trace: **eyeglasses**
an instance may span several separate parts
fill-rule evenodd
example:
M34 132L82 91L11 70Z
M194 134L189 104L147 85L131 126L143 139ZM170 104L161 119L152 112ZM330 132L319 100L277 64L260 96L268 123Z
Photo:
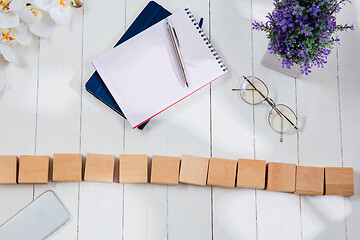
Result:
M272 99L268 97L269 91L267 87L263 81L256 77L253 76L243 77L245 81L241 83L239 88L232 89L232 91L238 91L242 99L247 103L253 105L259 104L263 102L267 102L271 107L268 117L268 121L273 130L280 133L280 142L284 141L283 140L283 134L292 132L294 130L298 130L297 123L297 117L295 113L287 106L283 104L276 104Z

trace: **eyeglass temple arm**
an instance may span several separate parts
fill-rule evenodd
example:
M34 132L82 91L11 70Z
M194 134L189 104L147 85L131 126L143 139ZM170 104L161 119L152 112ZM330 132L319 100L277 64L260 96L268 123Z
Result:
M297 130L298 129L296 125L287 117L281 112L276 108L276 106L273 101L272 101L267 97L253 85L246 76L243 76L244 80L245 78L247 82L259 93L272 108L275 109L276 112L280 115L284 117L287 121L291 123L293 127Z

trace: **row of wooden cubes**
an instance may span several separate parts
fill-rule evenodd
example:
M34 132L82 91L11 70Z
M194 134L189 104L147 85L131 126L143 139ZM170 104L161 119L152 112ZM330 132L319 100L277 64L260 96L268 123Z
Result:
M238 187L262 189L299 194L316 195L340 195L349 196L354 195L354 177L352 168L336 167L308 167L285 163L266 162L261 160L252 160L242 159L236 160L217 158L207 158L183 155L181 161L179 157L157 156L152 157L151 166L150 183L174 185L182 183L204 186L215 186L231 188ZM4 184L19 183L48 183L49 174L49 156L21 155L18 167L17 156L0 156L0 183ZM119 164L119 183L148 183L148 155L137 155L126 154L120 155ZM82 170L83 162L81 154L54 154L52 172L52 178L53 182L82 181ZM111 155L89 153L86 158L84 181L106 182L110 183L114 180L115 157Z

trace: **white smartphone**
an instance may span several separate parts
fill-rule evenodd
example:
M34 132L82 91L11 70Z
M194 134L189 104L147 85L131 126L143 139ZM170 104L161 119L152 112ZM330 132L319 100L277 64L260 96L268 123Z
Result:
M40 240L45 239L56 231L70 219L70 214L69 212L54 192L49 190L44 193L34 201L9 220L0 227L0 239L23 240Z

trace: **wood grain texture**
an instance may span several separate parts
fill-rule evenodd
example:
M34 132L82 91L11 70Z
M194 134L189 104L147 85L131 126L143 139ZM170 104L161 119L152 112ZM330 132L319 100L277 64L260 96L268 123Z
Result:
M83 155L89 152L94 152L110 154L118 156L120 152L123 153L124 137L124 120L111 109L87 92L85 88L85 84L94 72L91 61L102 53L112 48L124 32L125 26L125 0L110 0L105 4L100 4L95 0L86 0L84 4L82 59L82 80L81 89L82 106L81 123L81 137L80 150ZM114 184L88 183L80 183L79 192L79 214L77 234L77 239L84 240L89 240L119 238L123 233L122 226L123 220L123 208L122 204L123 196L123 184ZM102 16L100 21L99 16Z
M353 196L354 194L354 175L353 168L345 167L326 167L325 170L325 195L332 195Z
M236 187L253 188L260 189L264 189L265 187L266 173L266 161L260 160L239 159L237 165L237 176Z
M252 50L253 46L252 41L251 25L252 19L252 7L257 1L246 0L242 1L232 0L210 0L210 23L211 41L224 61L229 71L223 78L211 84L211 151L212 157L236 159L240 157L250 159L254 159L255 144L254 143L254 129L253 108L242 101L241 97L230 89L240 86L242 75L252 75ZM250 189L236 189L236 191L229 189L217 188L213 188L212 193L213 239L246 239L253 240L257 239L258 231L257 227L256 190Z
M168 233L168 222L167 187L159 185L147 184L124 184L124 199L122 203L124 207L124 213L123 217L124 221L122 226L124 239L153 239L166 240ZM132 129L129 124L125 121L124 134L125 141L123 148L125 154L136 154L161 155L168 155L167 148L167 118L168 110L156 116L158 117L152 119L143 131L136 129ZM127 13L124 17L126 28L128 28L149 1L146 0L137 0L133 1L126 1L126 5L124 9ZM167 8L167 0L161 0L156 2Z
M16 45L13 49L19 60L19 64L12 64L7 62L0 58L1 70L6 74L8 90L4 93L0 93L0 110L1 114L0 123L1 128L0 141L1 146L0 150L0 154L12 155L29 154L35 154L36 111L37 112L36 106L38 83L38 63L39 39L35 36L29 45L25 46ZM0 192L1 196L0 201L0 224L3 224L33 200L33 185L19 185L14 186L0 186Z
M273 9L272 1L237 0L164 0L158 2L172 11L189 6L196 18L204 17L204 28L209 37L230 70L226 76L154 119L143 131L133 130L113 111L87 93L83 85L94 71L90 61L112 47L146 4L145 0L124 1L112 0L104 4L91 0L87 0L80 11L74 11L72 24L65 26L56 26L52 40L39 40L35 37L30 46L13 46L21 60L18 65L1 62L1 68L7 76L10 89L0 96L1 154L40 154L49 155L55 152L98 152L116 155L120 153L136 153L180 156L184 154L230 158L266 159L270 161L296 163L303 165L322 167L354 167L354 196L345 199L340 196L303 196L248 189L201 188L185 184L174 187L139 184L63 183L31 186L27 184L0 185L0 224L5 222L45 190L53 188L74 216L69 224L53 235L51 239L171 239L250 239L309 240L318 239L357 240L360 234L359 179L360 164L357 137L360 133L355 120L360 118L360 111L356 104L360 100L358 79L359 73L359 3L346 4L337 16L337 23L357 23L354 31L340 33L341 44L333 49L327 65L322 69L315 69L311 75L293 79L263 67L260 63L267 46L266 34L251 30L251 20L263 20L267 13ZM279 142L279 136L268 125L266 118L269 109L266 105L253 108L243 102L236 93L232 93L230 89L239 85L241 76L252 74L264 80L270 89L270 96L278 103L284 103L298 113L300 126L298 134L285 135L283 144ZM70 70L74 71L73 79L69 80Z
M18 157L15 155L1 155L0 158L0 184L16 184L17 182L17 175Z
M295 194L317 195L323 195L324 193L324 168L316 167L301 166L297 166L296 169L296 187Z
M186 155L182 155L181 162L179 181L179 182L189 184L199 185L202 186L206 186L207 174L208 172L209 158L205 158L201 157Z
M236 171L237 165L237 161L231 159L227 159L217 158L211 157L209 163L209 169L208 174L207 185L212 186L224 187L229 188L233 188L235 185Z
M327 59L326 65L322 68L313 67L311 74L307 76L302 75L296 80L297 106L300 128L298 135L298 147L299 165L319 167L340 167L343 165L342 160L341 125L340 116L338 71L337 46L335 45ZM302 228L303 240L322 239L333 239L346 240L346 229L345 206L343 197L320 196L315 198L311 197L300 197L301 203Z
M301 218L299 209L300 204L298 195L286 194L279 194L278 192L264 191L257 191L257 218L258 240L274 239L283 240L293 239L294 240L302 240L301 231ZM265 159L269 162L274 162L298 164L297 139L296 132L284 135L283 142L280 142L280 135L272 129L268 122L268 115L271 108L265 103L254 107L254 131L255 159ZM277 104L284 104L296 112L297 107L296 102L296 84L295 79L263 66L261 62L267 51L269 40L264 32L252 30L253 67L253 75L263 80L269 89L269 95ZM252 0L252 20L261 21L267 21L266 15L274 9L273 1L263 0ZM269 224L269 216L271 216L271 224Z
M31 155L21 155L19 161L19 169L18 182L21 183L25 183L29 184L30 183L39 184L44 183L42 184L48 183L49 173L49 156Z
M144 154L121 154L119 160L119 182L122 183L147 183L148 181L148 156Z
M40 40L38 65L39 63L37 110L36 137L35 148L36 154L43 154L51 156L55 153L79 153L80 147L81 90L82 59L83 31L83 19L84 8L72 9L71 14L71 22L63 27L56 24L49 40L43 39ZM46 191L51 190L55 192L65 205L73 217L69 221L67 227L63 231L59 231L52 235L53 240L63 240L61 239L75 240L77 234L78 212L78 190L79 183L75 182L71 182L59 184L50 182L46 185L36 185L34 188L34 198L38 197Z
M179 181L180 157L176 157L162 156L154 155L153 157L152 155L151 173L151 177L150 182L153 184L158 184L177 185Z
M55 182L78 182L82 181L82 155L80 154L54 154L53 159L53 167L52 180Z
M294 164L283 163L269 162L267 166L267 179L266 190L275 191L294 193L295 189L296 169L296 165Z
M182 154L209 157L211 148L210 139L210 86L208 85L185 100L169 109L167 115L167 155L176 156L181 156ZM169 239L177 240L188 239L212 239L211 221L211 188L200 188L196 186L186 185L181 184L175 187L168 187L168 233ZM209 38L210 24L210 0L184 0L180 1L176 0L167 0L167 7L172 13L187 7L191 10L196 20L204 19L202 28ZM190 117L195 115L196 118Z
M112 155L100 154L88 153L86 157L85 170L84 177L84 181L102 182L107 183L111 183L113 182L114 174L114 169L115 157Z
M358 142L356 140L360 133L360 129L356 127L357 123L354 119L360 119L360 109L354 105L360 101L360 95L358 94L360 90L360 85L358 79L360 72L359 64L360 60L360 48L357 47L360 40L360 1L352 1L352 4L347 4L342 7L342 11L337 16L337 22L340 24L351 23L355 23L355 30L339 33L339 38L341 39L341 43L338 47L339 86L339 93L341 120L343 165L343 167L354 167L354 181L355 187L354 196L345 199L345 203L346 233L346 237L350 240L356 239L360 234L360 229L358 226L360 219L360 174L360 162L358 158L360 151Z

